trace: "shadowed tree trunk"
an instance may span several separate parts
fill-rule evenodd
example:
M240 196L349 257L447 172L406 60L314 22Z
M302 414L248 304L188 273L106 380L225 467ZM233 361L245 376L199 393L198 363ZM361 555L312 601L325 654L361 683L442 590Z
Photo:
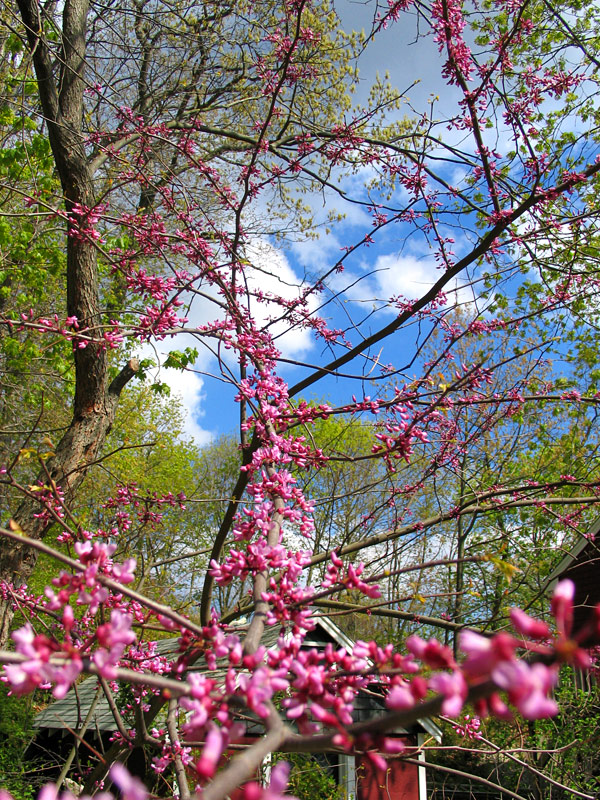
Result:
M77 235L77 215L72 224L73 231L67 237L67 315L77 319L80 331L84 330L91 339L85 347L74 346L75 384L72 421L57 447L55 454L39 477L43 484L53 481L63 492L67 503L72 499L90 464L96 459L114 419L120 392L137 370L137 361L130 361L113 381L109 384L107 351L100 334L101 319L96 245L83 235ZM62 187L66 212L70 215L76 205L89 209L95 206L93 177L85 150L82 132L86 28L89 7L86 0L67 0L63 12L63 27L60 54L60 69L56 70L44 32L45 21L37 0L19 0L18 7L26 31L39 91L39 96L55 163ZM2 539L0 543L0 580L16 586L26 582L36 564L37 554ZM14 522L32 538L41 539L52 523L35 515L40 509L39 502L32 496L24 499L13 516ZM0 604L0 647L6 642L13 613L9 594Z

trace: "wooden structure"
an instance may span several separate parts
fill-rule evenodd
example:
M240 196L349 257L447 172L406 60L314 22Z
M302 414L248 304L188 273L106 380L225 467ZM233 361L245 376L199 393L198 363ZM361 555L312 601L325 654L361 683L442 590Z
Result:
M371 761L364 755L352 756L336 752L320 754L317 758L341 788L347 800L427 800L426 769L397 757L388 759L388 767L385 774L374 769ZM52 703L37 715L35 724L39 731L37 739L40 745L55 751L70 749L73 744L73 731L80 731L87 718L88 725L84 737L95 747L106 744L116 728L114 717L95 677L86 679L69 691L65 698ZM424 754L419 748L427 738L441 741L441 731L430 719L422 719L408 729L395 729L388 735L402 739L412 757L424 760ZM352 650L354 643L329 618L318 618L316 628L308 634L303 645L306 649L317 648L321 650L329 643ZM359 723L385 713L384 698L378 698L376 691L358 695L355 705L354 720ZM144 777L150 766L144 762L144 753L134 751L127 764L132 772ZM177 651L178 639L168 639L158 643L162 655L174 655ZM265 633L263 644L268 648L277 646L279 628L269 628ZM249 740L261 733L258 724L254 731L251 724L246 732Z
M600 517L593 524L585 537L582 537L564 557L549 577L548 582L551 589L559 580L570 579L575 585L573 633L577 634L589 623L594 607L600 603ZM593 637L589 636L581 643L587 646L595 646L600 645L600 636Z

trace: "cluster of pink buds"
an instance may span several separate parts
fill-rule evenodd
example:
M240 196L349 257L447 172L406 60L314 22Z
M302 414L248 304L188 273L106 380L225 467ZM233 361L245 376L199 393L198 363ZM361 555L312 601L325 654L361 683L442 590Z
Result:
M68 236L81 241L90 240L100 243L103 241L99 232L95 227L102 217L107 208L107 204L100 204L92 208L79 203L73 203L68 219Z
M464 715L464 717L462 722L453 723L452 726L457 734L468 739L477 739L481 738L481 721L478 716Z
M109 544L96 539L92 541L75 542L74 547L81 563L86 568L74 575L62 571L51 583L60 590L57 596L51 588L47 587L45 593L51 610L56 610L67 604L72 594L77 594L77 604L89 606L90 614L94 615L101 604L108 600L108 590L97 581L97 576L101 574L110 577L124 585L133 582L136 563L135 558L129 558L122 564L117 564L112 561L112 556L116 548L114 543Z
M115 564L112 559L116 545L94 540L74 543L74 547L83 568L74 574L63 572L53 580L54 589L45 587L46 608L55 614L60 613L63 642L44 634L36 635L29 623L13 633L17 653L23 657L20 663L6 665L4 678L16 694L24 694L55 683L53 692L56 697L63 697L84 668L83 659L89 658L99 673L109 679L113 678L126 647L135 642L136 637L131 628L133 617L121 608L112 608L109 621L94 628L93 619L101 605L111 600L110 592L98 579L103 575L124 585L132 582L135 559L128 559L122 564ZM76 595L78 605L87 606L87 614L77 623L70 601ZM80 627L84 629L86 625L92 629L84 645L74 633Z
M321 584L323 588L327 589L337 585L342 586L348 590L355 590L359 591L366 596L375 599L381 597L381 593L378 586L365 582L361 577L364 571L365 566L362 561L358 565L348 564L344 571L344 562L339 557L335 551L330 554L331 564L328 565L326 575Z
M58 698L64 697L72 684L83 670L83 664L78 652L74 649L65 654L60 663L53 659L59 649L58 645L48 637L42 634L35 635L31 625L27 624L12 634L17 653L24 656L26 660L19 664L7 664L4 668L5 675L3 679L7 681L15 694L21 695L30 693L38 688L47 688L54 682L54 696Z
M148 790L138 778L131 776L127 769L119 762L112 765L109 774L110 779L118 791L118 796L123 800L148 800ZM37 800L78 800L75 796L69 791L59 791L54 784L46 784L39 793ZM115 796L111 792L103 791L94 794L94 800L115 800ZM14 800L11 794L0 788L0 800ZM82 795L79 800L93 800L89 795Z

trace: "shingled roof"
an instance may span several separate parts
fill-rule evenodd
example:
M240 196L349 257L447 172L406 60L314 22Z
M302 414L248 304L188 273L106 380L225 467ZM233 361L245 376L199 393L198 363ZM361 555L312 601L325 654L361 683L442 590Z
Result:
M72 731L79 730L93 705L92 716L88 726L89 732L105 733L114 731L116 727L113 715L96 677L92 676L73 687L65 697L50 704L36 716L34 723L36 728L55 732L62 731L64 735L71 735ZM321 617L316 620L316 627L308 633L303 644L304 648L321 648L330 642L339 647L343 647L350 653L355 643L347 636L327 617ZM355 721L362 721L384 711L383 698L379 699L371 695L359 694L355 703ZM170 638L156 642L159 655L175 658L179 650L179 638ZM266 628L261 643L268 649L276 648L280 633L278 625ZM438 740L441 740L441 730L429 719L418 720L417 729L423 730ZM225 668L209 671L203 666L198 664L191 668L211 676L218 681L225 679ZM409 733L404 729L398 729L396 733Z
M600 518L598 518L590 528L585 537L583 536L564 557L549 577L548 582L551 588L560 580L571 579L575 585L573 633L578 633L589 621L593 608L600 603ZM587 638L585 644L589 646L600 644L600 638Z

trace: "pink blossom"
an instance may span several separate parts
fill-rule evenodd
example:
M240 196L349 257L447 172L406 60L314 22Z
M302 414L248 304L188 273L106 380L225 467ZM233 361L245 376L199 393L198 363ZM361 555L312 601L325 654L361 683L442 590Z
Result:
M371 761L375 768L380 771L385 772L387 768L387 764L385 758L374 750L367 750L365 754L367 758Z
M571 580L567 579L556 584L551 603L551 612L555 618L557 627L559 631L564 637L570 635L573 619L573 604L575 592L575 585Z
M56 800L58 794L58 790L54 784L46 784L39 792L37 800Z
M481 725L481 721L478 716L472 717L468 714L464 716L464 721L459 724L452 724L455 732L464 737L471 739L477 739L481 738L481 734L480 729Z
M82 671L83 664L79 653L70 653L70 658L64 664L51 662L51 657L60 651L59 645L44 635L35 635L30 625L26 625L12 633L16 646L16 651L27 659L19 664L7 664L4 668L5 676L11 687L12 691L19 695L32 692L39 687L44 687L55 682L53 693L56 698L64 697L70 687Z
M381 741L381 750L387 754L394 755L404 752L406 750L406 746L404 742L399 738L393 738L387 737Z
M519 608L513 607L510 612L511 621L516 631L532 639L545 639L550 635L550 631L548 627L543 621L534 619Z
M405 685L396 685L391 689L386 698L386 706L394 711L403 710L410 708L416 703L408 685L404 684Z
M111 648L117 645L124 645L133 643L136 639L135 633L131 629L132 619L131 615L123 612L118 609L112 609L110 622L100 626L97 630L96 635L99 644L103 647Z
M429 681L429 687L434 691L444 696L442 707L442 713L448 716L453 717L458 715L462 709L468 692L468 686L461 671L455 671L451 673L436 673Z
M212 724L209 728L207 733L204 747L200 759L196 762L195 769L199 776L206 779L212 778L216 771L219 760L224 750L225 740L222 731L216 725Z
M444 645L441 645L437 640L433 639L426 641L415 635L411 635L406 641L406 647L410 652L429 666L433 668L452 668L455 664L451 649Z
M555 701L547 696L556 684L558 677L558 672L556 668L537 663L530 665L522 661L500 663L494 670L491 676L497 685L507 691L509 699L527 719L538 719L552 716L557 713L558 707Z
M131 630L132 616L117 609L112 609L110 623L99 626L96 632L96 637L100 648L93 653L92 659L103 677L111 679L116 676L116 667L122 655L126 645L131 644L136 640L135 633Z
M515 649L518 643L513 638L503 632L498 633L491 637L486 637L469 630L461 631L459 639L461 649L468 655L463 665L464 672L470 676L477 677L489 675L498 663L514 659Z
M263 787L254 782L246 785L243 790L244 794L244 800L297 800L297 798L286 793L288 783L290 768L288 762L280 761L271 769L270 781L268 787Z
M131 776L127 770L120 762L116 762L110 767L109 775L111 779L119 789L123 800L145 800L148 796L148 791L139 779Z
M126 585L134 581L134 573L136 566L136 558L127 558L122 565L114 564L112 568L112 573L115 579L119 582Z

